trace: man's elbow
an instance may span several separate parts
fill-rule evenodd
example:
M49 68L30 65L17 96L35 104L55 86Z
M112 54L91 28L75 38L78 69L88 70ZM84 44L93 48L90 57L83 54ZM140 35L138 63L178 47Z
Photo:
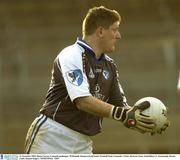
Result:
M88 101L90 97L89 96L87 97L79 97L74 100L74 103L79 110L85 110L83 109L86 104L87 106Z
M82 98L76 98L74 101L75 106L80 110L81 110L82 102Z

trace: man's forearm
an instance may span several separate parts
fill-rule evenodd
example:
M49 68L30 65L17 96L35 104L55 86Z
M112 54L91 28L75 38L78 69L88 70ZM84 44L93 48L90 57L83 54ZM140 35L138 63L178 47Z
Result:
M105 102L102 101L92 96L88 96L86 97L82 97L75 99L75 103L78 108L79 109L86 112L90 113L97 116L104 117L110 117L111 115L112 110L114 106Z

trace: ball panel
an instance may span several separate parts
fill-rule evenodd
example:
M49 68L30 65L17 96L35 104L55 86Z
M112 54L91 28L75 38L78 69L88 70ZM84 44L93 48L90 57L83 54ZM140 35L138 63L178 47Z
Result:
M148 101L150 103L150 107L142 112L142 114L149 116L150 116L156 119L156 127L154 129L155 132L158 132L166 122L167 118L167 110L165 106L162 101L154 97L145 97L141 99L136 102L135 105L137 105L145 101Z

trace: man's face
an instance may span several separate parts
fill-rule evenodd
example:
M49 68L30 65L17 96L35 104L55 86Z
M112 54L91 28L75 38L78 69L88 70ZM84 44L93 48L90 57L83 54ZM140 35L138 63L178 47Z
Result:
M105 29L103 28L102 32L102 36L100 40L100 44L101 48L103 51L103 52L108 53L113 52L115 49L116 44L119 39L121 38L121 33L120 35L119 28L120 22L118 21L114 23L107 29Z

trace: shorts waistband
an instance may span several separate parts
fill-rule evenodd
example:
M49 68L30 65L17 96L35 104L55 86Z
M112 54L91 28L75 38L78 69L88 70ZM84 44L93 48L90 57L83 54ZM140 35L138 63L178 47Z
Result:
M89 139L90 141L90 137L81 133L78 132L68 127L67 127L64 125L60 123L53 120L45 115L43 115L47 117L47 118L46 122L54 127L62 130L62 131L68 135L69 135L73 137L78 138Z

